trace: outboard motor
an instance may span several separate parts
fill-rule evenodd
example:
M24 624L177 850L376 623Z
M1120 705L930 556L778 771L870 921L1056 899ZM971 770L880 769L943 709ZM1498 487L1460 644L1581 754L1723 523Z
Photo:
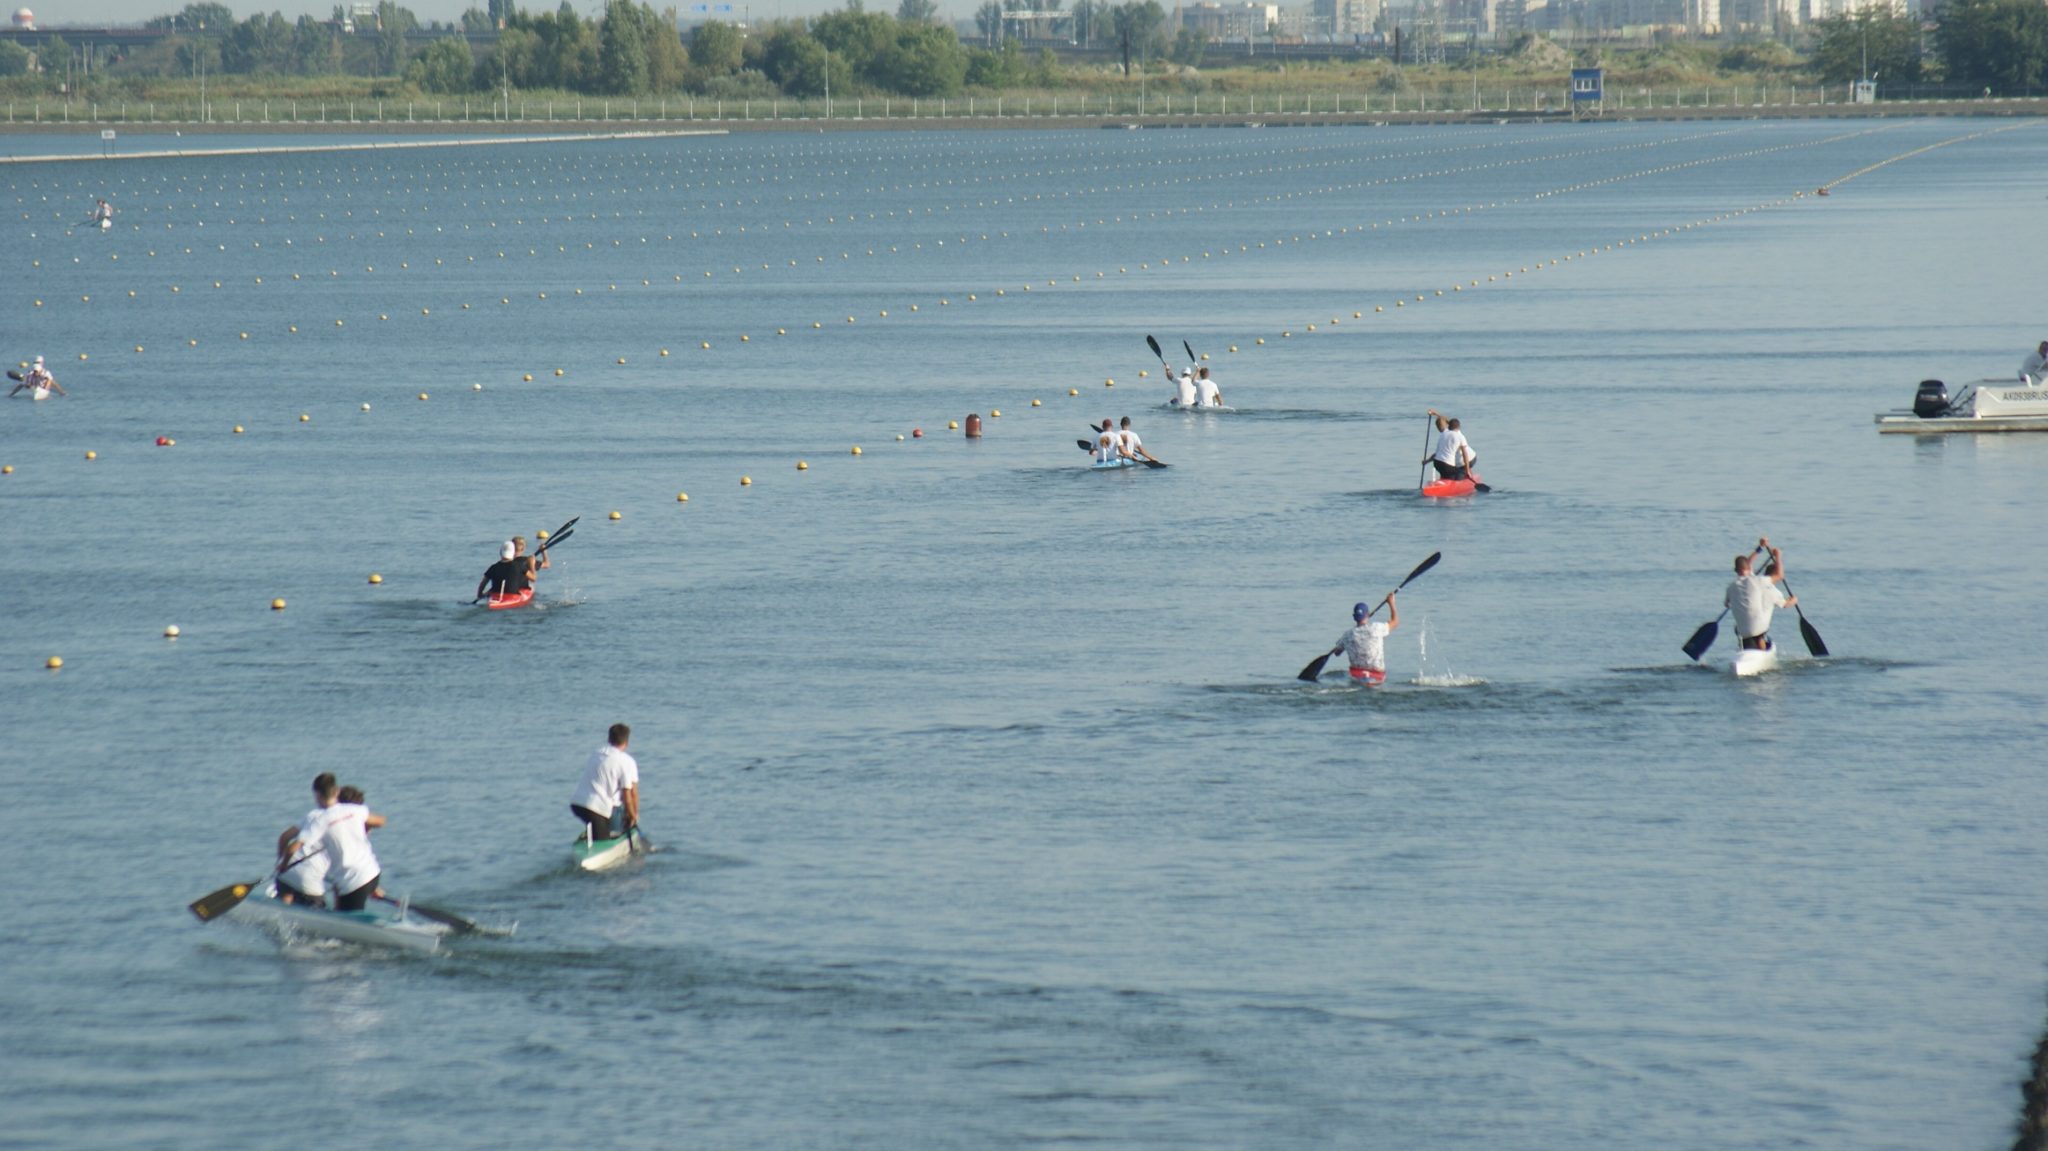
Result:
M1950 395L1944 382L1938 379L1922 380L1918 387L1912 409L1915 415L1921 418L1940 418L1950 413Z

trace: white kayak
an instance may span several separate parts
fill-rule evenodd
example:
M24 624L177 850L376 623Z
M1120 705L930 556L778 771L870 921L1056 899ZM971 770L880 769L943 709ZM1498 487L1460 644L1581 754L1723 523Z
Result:
M1738 649L1737 653L1730 661L1729 670L1735 677L1748 677L1760 675L1777 670L1780 665L1779 654L1774 644L1767 649Z
M278 901L273 885L252 893L229 912L232 917L264 927L285 942L309 938L430 953L438 950L441 940L453 930L448 924L422 918L404 905L373 902L365 911L333 911Z
M1192 414L1204 412L1211 413L1232 413L1237 410L1233 407L1221 404L1204 405L1200 404L1188 405L1182 405L1170 399L1164 406L1170 410Z

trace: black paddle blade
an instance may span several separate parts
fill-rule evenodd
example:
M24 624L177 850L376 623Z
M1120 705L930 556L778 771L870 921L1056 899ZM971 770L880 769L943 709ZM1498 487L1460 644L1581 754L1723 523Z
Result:
M1684 653L1696 663L1714 643L1718 635L1719 620L1717 619L1701 626L1683 646Z
M536 558L544 554L553 546L573 536L574 528L559 532L551 537L534 553Z
M1077 439L1076 443L1082 450L1091 452L1095 450L1096 445L1084 439Z
M218 890L205 896L189 905L191 911L202 921L209 921L231 910L246 898L254 889L256 885L252 883L238 883Z
M1183 347L1187 354L1191 362L1197 360L1198 358L1187 341L1183 340Z
M1816 658L1825 658L1829 656L1828 649L1817 630L1800 612L1799 617L1799 624L1802 637L1811 655Z
M1170 466L1167 462L1140 457L1138 462L1142 463L1147 467L1157 470L1166 468Z
M6 372L7 378L17 381L24 381L25 378L21 372L11 369Z
M1320 656L1303 668L1296 678L1305 682L1314 682L1319 679L1327 662L1339 652L1342 648L1336 648Z
M1475 481L1475 490L1481 493L1489 493L1493 490L1490 484Z
M1439 563L1442 557L1441 551L1433 553L1419 564L1396 588L1404 588L1409 583L1431 569Z
M1148 334L1145 338L1147 345L1157 358L1164 362L1163 352L1156 338Z

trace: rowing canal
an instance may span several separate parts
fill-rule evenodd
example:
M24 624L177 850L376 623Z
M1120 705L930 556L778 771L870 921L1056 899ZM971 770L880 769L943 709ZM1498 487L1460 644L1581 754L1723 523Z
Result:
M0 175L6 361L46 354L70 397L0 404L0 690L8 700L0 811L0 1128L12 1147L265 1148L324 1113L362 1146L897 1147L2004 1147L2044 1008L2044 440L1879 437L1871 414L1909 403L1916 380L2009 373L2038 339L2048 130L2025 123L1895 120L1366 129L762 136L14 165ZM257 876L321 770L369 793L387 888L519 930L430 959L294 948L184 910L201 893ZM1679 645L1717 610L1731 555L1763 533L1784 546L1792 584L1835 656L1812 662L1781 615L1788 671L1744 682L1688 664ZM654 857L610 877L567 871L569 788L609 722L633 724ZM1445 558L1404 593L1383 690L1292 676L1431 551ZM532 611L491 615L464 605L499 541L582 516ZM1431 507L1413 496L1428 406L1462 417L1493 494ZM1232 414L1174 415L1144 335L1209 356ZM1091 475L1074 444L1097 419L1128 414L1167 469ZM100 195L118 210L108 233L77 225Z

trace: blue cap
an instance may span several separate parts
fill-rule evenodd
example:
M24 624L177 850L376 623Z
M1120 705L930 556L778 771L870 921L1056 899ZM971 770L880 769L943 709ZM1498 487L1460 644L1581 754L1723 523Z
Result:
M1353 616L1355 622L1361 622L1372 614L1372 610L1367 603L1360 602L1354 605Z

